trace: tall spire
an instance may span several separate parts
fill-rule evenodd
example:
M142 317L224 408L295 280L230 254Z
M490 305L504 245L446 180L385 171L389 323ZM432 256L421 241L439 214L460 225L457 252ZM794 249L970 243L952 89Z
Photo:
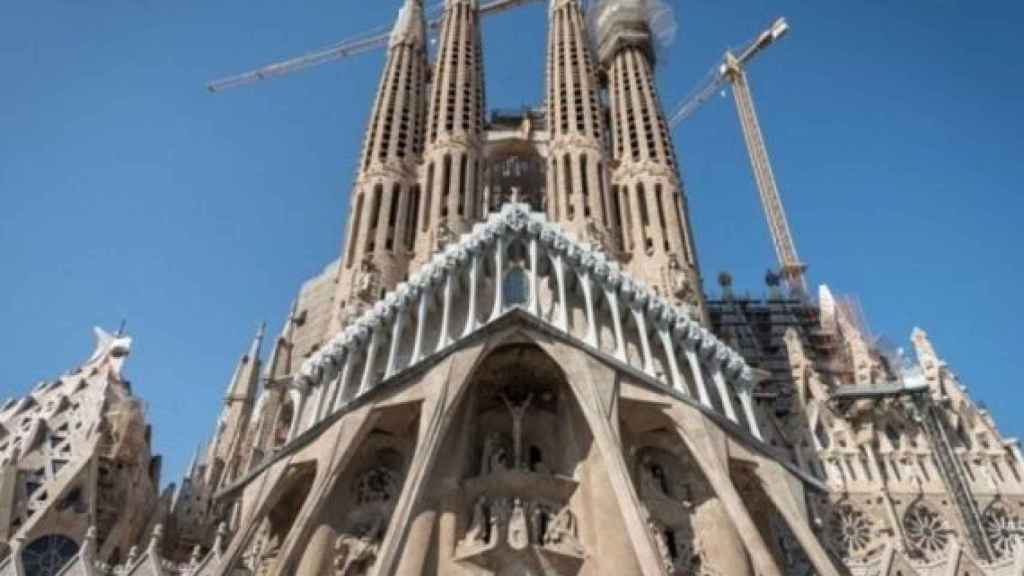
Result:
M239 360L225 397L227 402L238 401L252 401L255 397L258 380L262 343L265 336L266 324L264 321L259 327L257 332L253 339L247 352Z
M604 144L605 132L599 96L599 87L580 0L552 0L550 4L547 74L547 115L551 140L548 164L548 185L547 212L549 217L577 236L598 244L607 249L612 248L611 238L614 228L607 192L607 164Z
M357 178L350 197L350 216L346 242L340 264L334 311L329 329L331 333L338 331L349 319L369 306L385 291L397 285L407 274L409 261L415 245L415 225L419 211L419 192L417 178L417 165L423 151L423 138L426 121L426 92L428 69L426 49L426 28L421 0L407 0L399 12L390 39L387 58L370 118Z
M612 153L616 167L612 176L612 206L622 232L620 246L628 259L628 267L631 273L677 303L689 307L698 319L705 319L700 273L689 221L687 201L678 172L676 155L653 75L654 55L651 32L644 3L636 0L618 2L609 0L597 7L597 35L599 55L608 79Z
M433 253L462 233L468 230L481 213L480 180L485 107L483 65L479 23L479 6L477 0L446 0L434 70L427 131L427 143L421 175L424 193L422 204L421 235L416 247L416 263L422 263L429 259Z

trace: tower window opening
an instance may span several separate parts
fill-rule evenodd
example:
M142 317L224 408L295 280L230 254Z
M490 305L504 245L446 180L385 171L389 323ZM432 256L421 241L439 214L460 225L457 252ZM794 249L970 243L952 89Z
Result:
M352 215L354 219L353 226L350 235L348 244L347 265L350 269L354 262L355 247L359 241L360 226L362 218L363 194L361 193L357 196L355 209Z
M465 213L465 209L467 202L467 190L468 168L468 160L467 156L463 155L460 161L459 191L458 200L458 215L462 217Z
M633 250L635 246L633 216L629 200L629 186L623 186L621 190L622 198L622 211L624 222L623 233L625 246L626 250Z
M617 246L620 251L624 251L626 249L625 242L625 225L619 198L619 190L618 186L613 186L611 195L612 209L614 217L617 219L618 233L616 237Z
M374 188L373 197L371 205L371 213L367 233L366 250L367 254L373 252L375 248L375 237L381 210L381 204L383 192L383 185L377 184Z
M582 155L580 158L580 164L581 184L583 199L584 213L584 217L589 218L591 214L589 191L588 164L586 155Z
M665 213L663 205L662 188L662 184L656 184L655 189L655 202L656 200L660 228L663 240L663 248L666 253L670 251L669 237L668 230L666 226L666 222Z
M645 250L649 252L653 250L653 241L650 234L650 225L649 214L646 196L645 188L643 184L639 183L636 189L639 210L640 212L641 227L645 246Z
M424 215L423 224L423 231L426 232L430 225L432 209L432 194L434 187L435 166L433 162L430 162L427 173L426 186L426 192L423 210Z
M394 241L395 237L399 203L401 195L401 187L398 183L394 184L390 200L390 208L388 222L388 231L386 241L386 250L394 252Z
M551 190L554 201L553 203L554 213L554 218L556 221L560 219L560 206L558 188L559 184L558 173L558 161L556 159L551 161L552 175L552 181L554 184Z
M469 218L475 219L480 217L480 213L478 197L479 183L481 181L480 166L480 161L477 157L474 161L472 173L473 176L471 184L468 184L469 194L468 204L469 208Z
M416 233L416 228L419 215L420 187L418 184L412 187L409 194L407 220L405 230L405 245L408 250L413 250Z
M446 219L448 215L448 207L451 189L451 177L452 159L450 155L445 155L443 163L441 188L442 190L441 199L440 216L442 220Z
M565 192L567 217L570 221L574 219L575 208L573 204L573 183L571 157L567 153L563 158L563 166L565 182Z
M688 264L692 267L696 261L692 252L692 244L689 237L688 223L688 219L682 208L681 201L682 191L673 194L673 198L676 214L680 224L681 236L683 244L684 255Z

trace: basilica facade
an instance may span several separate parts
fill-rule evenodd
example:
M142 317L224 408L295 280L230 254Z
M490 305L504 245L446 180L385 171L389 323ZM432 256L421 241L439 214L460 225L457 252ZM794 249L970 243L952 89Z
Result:
M869 336L855 306L823 286L814 294L784 291L770 276L765 298L738 297L723 274L716 299L705 288L676 153L656 87L655 52L643 0L604 0L586 15L579 0L549 1L545 104L533 110L487 113L478 0L446 0L433 59L421 0L407 0L395 21L350 200L351 214L341 254L300 288L280 334L270 339L260 330L239 361L208 443L176 485L159 495L159 460L150 453L148 425L121 371L131 340L101 332L97 352L81 366L0 409L0 576L110 575L327 576L388 575L1023 576L1024 565L1024 463L1017 441L1005 438L920 329L911 334L913 355L892 354Z

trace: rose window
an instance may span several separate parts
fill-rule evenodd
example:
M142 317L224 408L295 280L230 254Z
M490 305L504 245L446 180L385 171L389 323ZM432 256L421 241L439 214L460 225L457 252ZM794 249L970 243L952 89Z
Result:
M37 539L27 546L22 553L22 560L25 576L56 576L66 564L76 556L79 548L76 542L63 535L47 535Z
M863 512L847 505L839 508L833 514L829 524L830 540L837 554L845 558L864 553L867 549L872 539L872 522Z
M1010 556L1024 541L1024 523L1018 518L1011 515L1003 508L993 508L986 515L984 523L986 534L997 557L1002 558Z
M929 560L933 559L944 551L952 538L952 531L947 526L942 517L927 508L919 507L914 507L907 514L904 520L905 533L913 552L919 556Z

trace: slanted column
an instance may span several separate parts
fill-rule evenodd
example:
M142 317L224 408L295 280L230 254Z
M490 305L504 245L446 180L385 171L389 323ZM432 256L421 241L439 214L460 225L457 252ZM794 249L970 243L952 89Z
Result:
M422 357L422 352L426 325L428 302L430 295L430 287L423 287L420 293L417 314L417 321L413 353L411 359L412 364L418 362Z
M469 297L467 319L463 333L463 337L470 335L477 327L478 290L480 259L478 254L474 253L471 258L469 282Z
M686 346L686 357L692 373L700 402L704 406L708 408L712 408L712 406L703 375L701 363L697 353L696 346L692 344Z
M369 391L373 384L374 372L377 350L379 346L380 336L380 327L373 329L372 335L370 341L366 354L366 361L363 372L362 378L359 389L358 394L360 396Z
M494 248L495 250L495 280L494 284L495 288L494 307L492 311L491 320L498 318L504 310L504 264L505 242L504 238L498 237L495 242Z
M349 401L350 397L347 393L355 360L353 350L349 349L346 354L345 361L338 379L337 389L335 394L334 409L336 411L342 408Z
M453 271L450 270L446 272L443 291L442 317L440 331L436 351L444 350L452 341L449 334L449 328L451 312L452 290Z
M753 384L744 382L737 389L742 408L750 430L754 437L759 440L763 440L756 417L753 405L752 392Z
M631 311L639 333L643 358L643 371L649 375L654 376L654 370L653 357L647 332L645 315L642 309L635 306L630 306Z
M406 310L398 309L395 314L395 317L393 321L390 347L385 376L385 378L389 378L396 372L402 334L404 330L405 318Z
M530 278L530 297L528 309L535 316L540 316L539 281L539 261L538 254L539 252L538 239L534 237L530 239L529 248L530 267L531 271Z
M670 332L667 326L662 325L658 327L658 332L660 340L668 361L672 387L681 394L688 396L689 392L680 370L675 349Z
M727 417L734 422L738 422L736 413L733 404L731 394L723 374L721 367L716 363L712 371L712 378L714 382Z
M319 381L316 387L316 391L310 419L310 426L320 421L326 403L327 389L331 382L324 378Z
M565 278L565 270L564 257L561 253L553 258L556 275L559 303L559 314L557 322L558 328L565 332L568 332L568 313L567 288Z
M293 407L294 411L287 438L288 442L292 441L301 431L301 425L303 418L306 396L306 387L305 383L299 382L294 384L291 392L293 401Z
M616 358L623 362L627 361L623 331L618 302L618 295L616 290L614 288L605 290L606 299L608 300L610 311L613 321L613 325L616 342Z
M583 287L585 302L588 327L585 342L594 348L598 348L598 342L595 305L594 302L591 275L589 271L585 271L580 274L580 279Z

